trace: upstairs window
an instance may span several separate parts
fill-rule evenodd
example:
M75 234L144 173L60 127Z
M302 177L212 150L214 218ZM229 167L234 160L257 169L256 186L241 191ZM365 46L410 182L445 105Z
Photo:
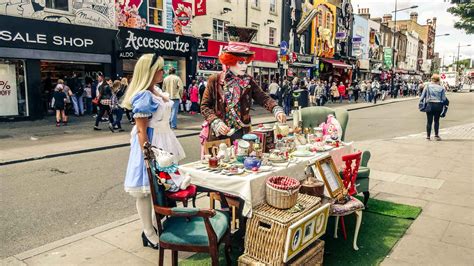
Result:
M223 41L228 41L229 39L228 33L226 31L226 27L228 23L229 22L217 19L213 19L213 38L214 40Z
M164 26L163 19L163 0L149 0L148 5L148 24L154 26L162 27Z
M275 45L275 44L276 28L274 28L270 27L269 30L269 44L271 45Z
M69 0L46 0L45 3L45 8L51 9L54 10L69 12Z

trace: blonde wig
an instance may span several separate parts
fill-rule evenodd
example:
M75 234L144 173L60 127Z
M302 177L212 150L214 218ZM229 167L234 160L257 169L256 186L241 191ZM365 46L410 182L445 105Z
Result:
M151 66L154 54L145 54L140 57L135 66L132 79L129 85L124 98L122 106L127 109L132 110L131 100L136 94L147 89L152 85L151 83L153 80L155 74L157 70L163 69L164 64L164 60L161 56L157 59L153 66Z
M122 85L128 86L128 79L125 77L123 77L120 82L121 82Z
M115 94L118 90L119 92L119 90L121 86L121 82L119 80L115 80L113 83L112 88L112 90Z

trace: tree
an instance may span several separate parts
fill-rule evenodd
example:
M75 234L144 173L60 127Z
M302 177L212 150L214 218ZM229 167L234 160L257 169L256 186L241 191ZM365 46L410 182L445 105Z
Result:
M460 20L454 24L454 28L465 30L467 34L474 34L474 3L470 1L451 1L454 2L459 2L455 4L457 5L451 7L447 9L447 11L456 16L460 18Z

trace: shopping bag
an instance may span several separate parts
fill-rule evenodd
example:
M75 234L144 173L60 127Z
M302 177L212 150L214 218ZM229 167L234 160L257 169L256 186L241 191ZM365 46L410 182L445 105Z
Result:
M193 103L189 100L187 100L185 105L186 111L186 112L190 112L192 104Z

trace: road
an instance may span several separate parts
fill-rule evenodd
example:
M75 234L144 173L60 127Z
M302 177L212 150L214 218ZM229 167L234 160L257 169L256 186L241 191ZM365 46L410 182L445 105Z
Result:
M123 179L127 163L129 148L117 148L108 150L41 160L0 167L1 184L0 189L2 206L0 216L2 222L0 226L2 247L0 257L4 258L89 229L136 214L134 200L123 191ZM424 132L425 114L418 112L416 100L358 110L350 111L350 120L346 135L348 140L384 139ZM447 127L463 124L474 121L472 105L474 101L474 93L450 95L451 107L447 118L442 120L441 127ZM199 152L198 140L197 136L180 138L180 140L187 154L186 162L197 160Z

